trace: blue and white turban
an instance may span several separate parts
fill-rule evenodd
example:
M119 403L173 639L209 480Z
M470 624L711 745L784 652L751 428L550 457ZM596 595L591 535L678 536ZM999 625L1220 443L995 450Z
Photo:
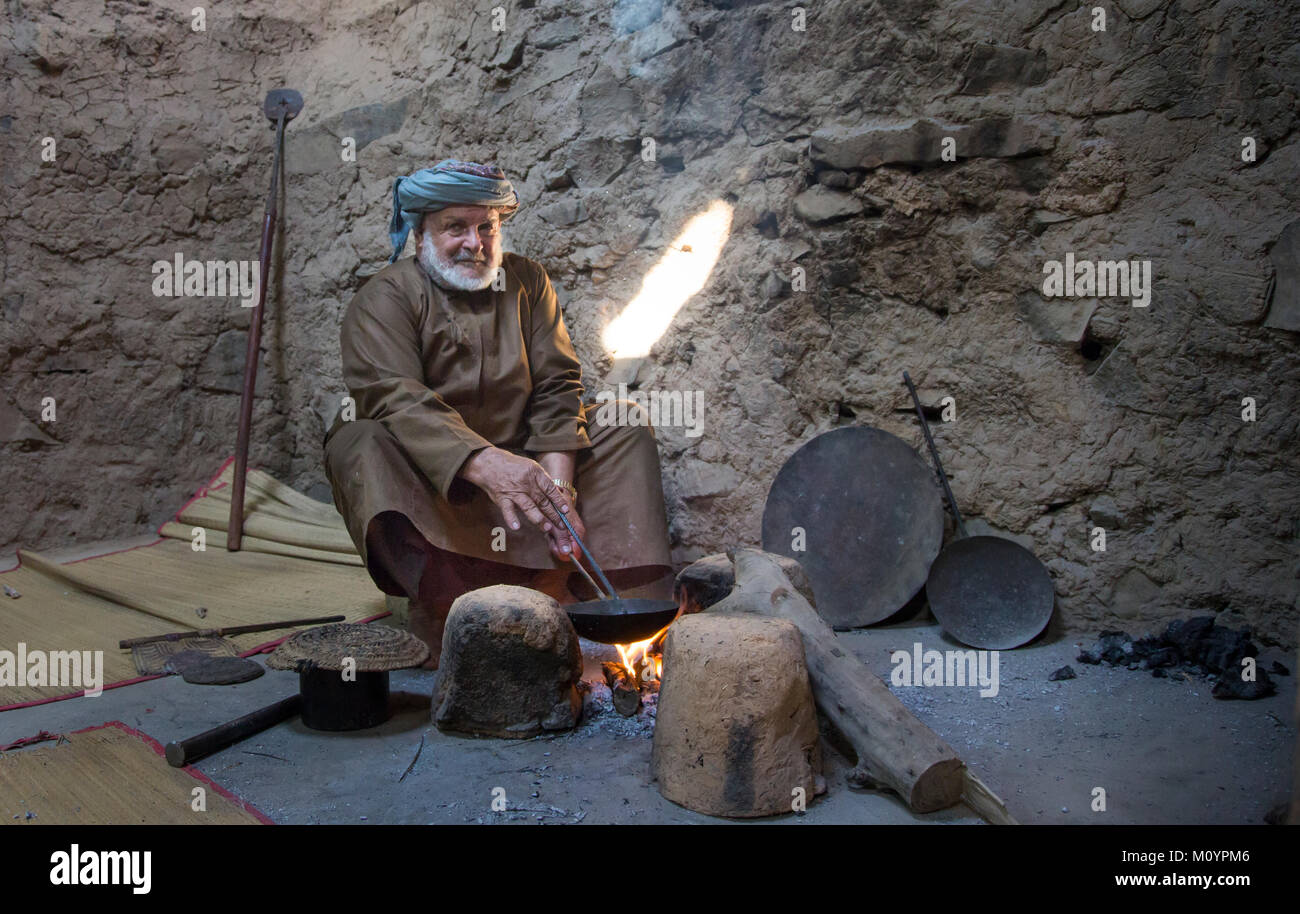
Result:
M424 213L435 212L454 205L473 205L499 208L502 221L508 219L519 207L518 196L502 170L496 166L447 159L436 165L396 179L393 186L393 209L389 233L395 249L388 263L395 262L401 255L410 232L418 227Z

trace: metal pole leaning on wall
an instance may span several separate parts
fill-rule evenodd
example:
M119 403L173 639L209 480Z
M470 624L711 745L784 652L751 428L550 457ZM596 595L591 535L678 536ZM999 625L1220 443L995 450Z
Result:
M277 213L278 180L282 165L284 126L302 110L303 100L299 91L288 89L276 89L267 94L263 107L265 116L275 124L276 141L273 171L265 211L261 237L257 300L251 319L247 349L233 473L231 507L227 535L227 550L238 551L242 543L243 512L248 450L264 308L271 264L271 257Z

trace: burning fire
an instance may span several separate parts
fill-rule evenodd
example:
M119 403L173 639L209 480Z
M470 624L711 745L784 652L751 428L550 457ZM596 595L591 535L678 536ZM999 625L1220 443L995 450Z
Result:
M662 653L654 652L670 626L666 626L650 638L627 645L614 644L618 651L624 668L637 683L645 685L662 678Z

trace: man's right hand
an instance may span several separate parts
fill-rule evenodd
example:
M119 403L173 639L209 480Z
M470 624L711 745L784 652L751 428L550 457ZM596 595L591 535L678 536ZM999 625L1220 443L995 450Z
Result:
M560 505L567 514L567 500L551 480L544 468L534 460L516 455L498 447L486 447L477 451L466 460L457 475L483 489L497 506L512 529L520 529L518 512L522 511L529 521L548 534L555 528L568 535L558 512Z

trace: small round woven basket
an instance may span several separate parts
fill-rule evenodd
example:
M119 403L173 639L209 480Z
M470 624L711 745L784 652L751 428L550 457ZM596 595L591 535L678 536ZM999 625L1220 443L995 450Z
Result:
M335 623L297 632L286 639L267 659L267 666L279 670L288 670L301 673L315 670L340 671L347 657L353 659L356 673L382 672L418 666L428 658L429 648L423 641L408 633L386 625Z

